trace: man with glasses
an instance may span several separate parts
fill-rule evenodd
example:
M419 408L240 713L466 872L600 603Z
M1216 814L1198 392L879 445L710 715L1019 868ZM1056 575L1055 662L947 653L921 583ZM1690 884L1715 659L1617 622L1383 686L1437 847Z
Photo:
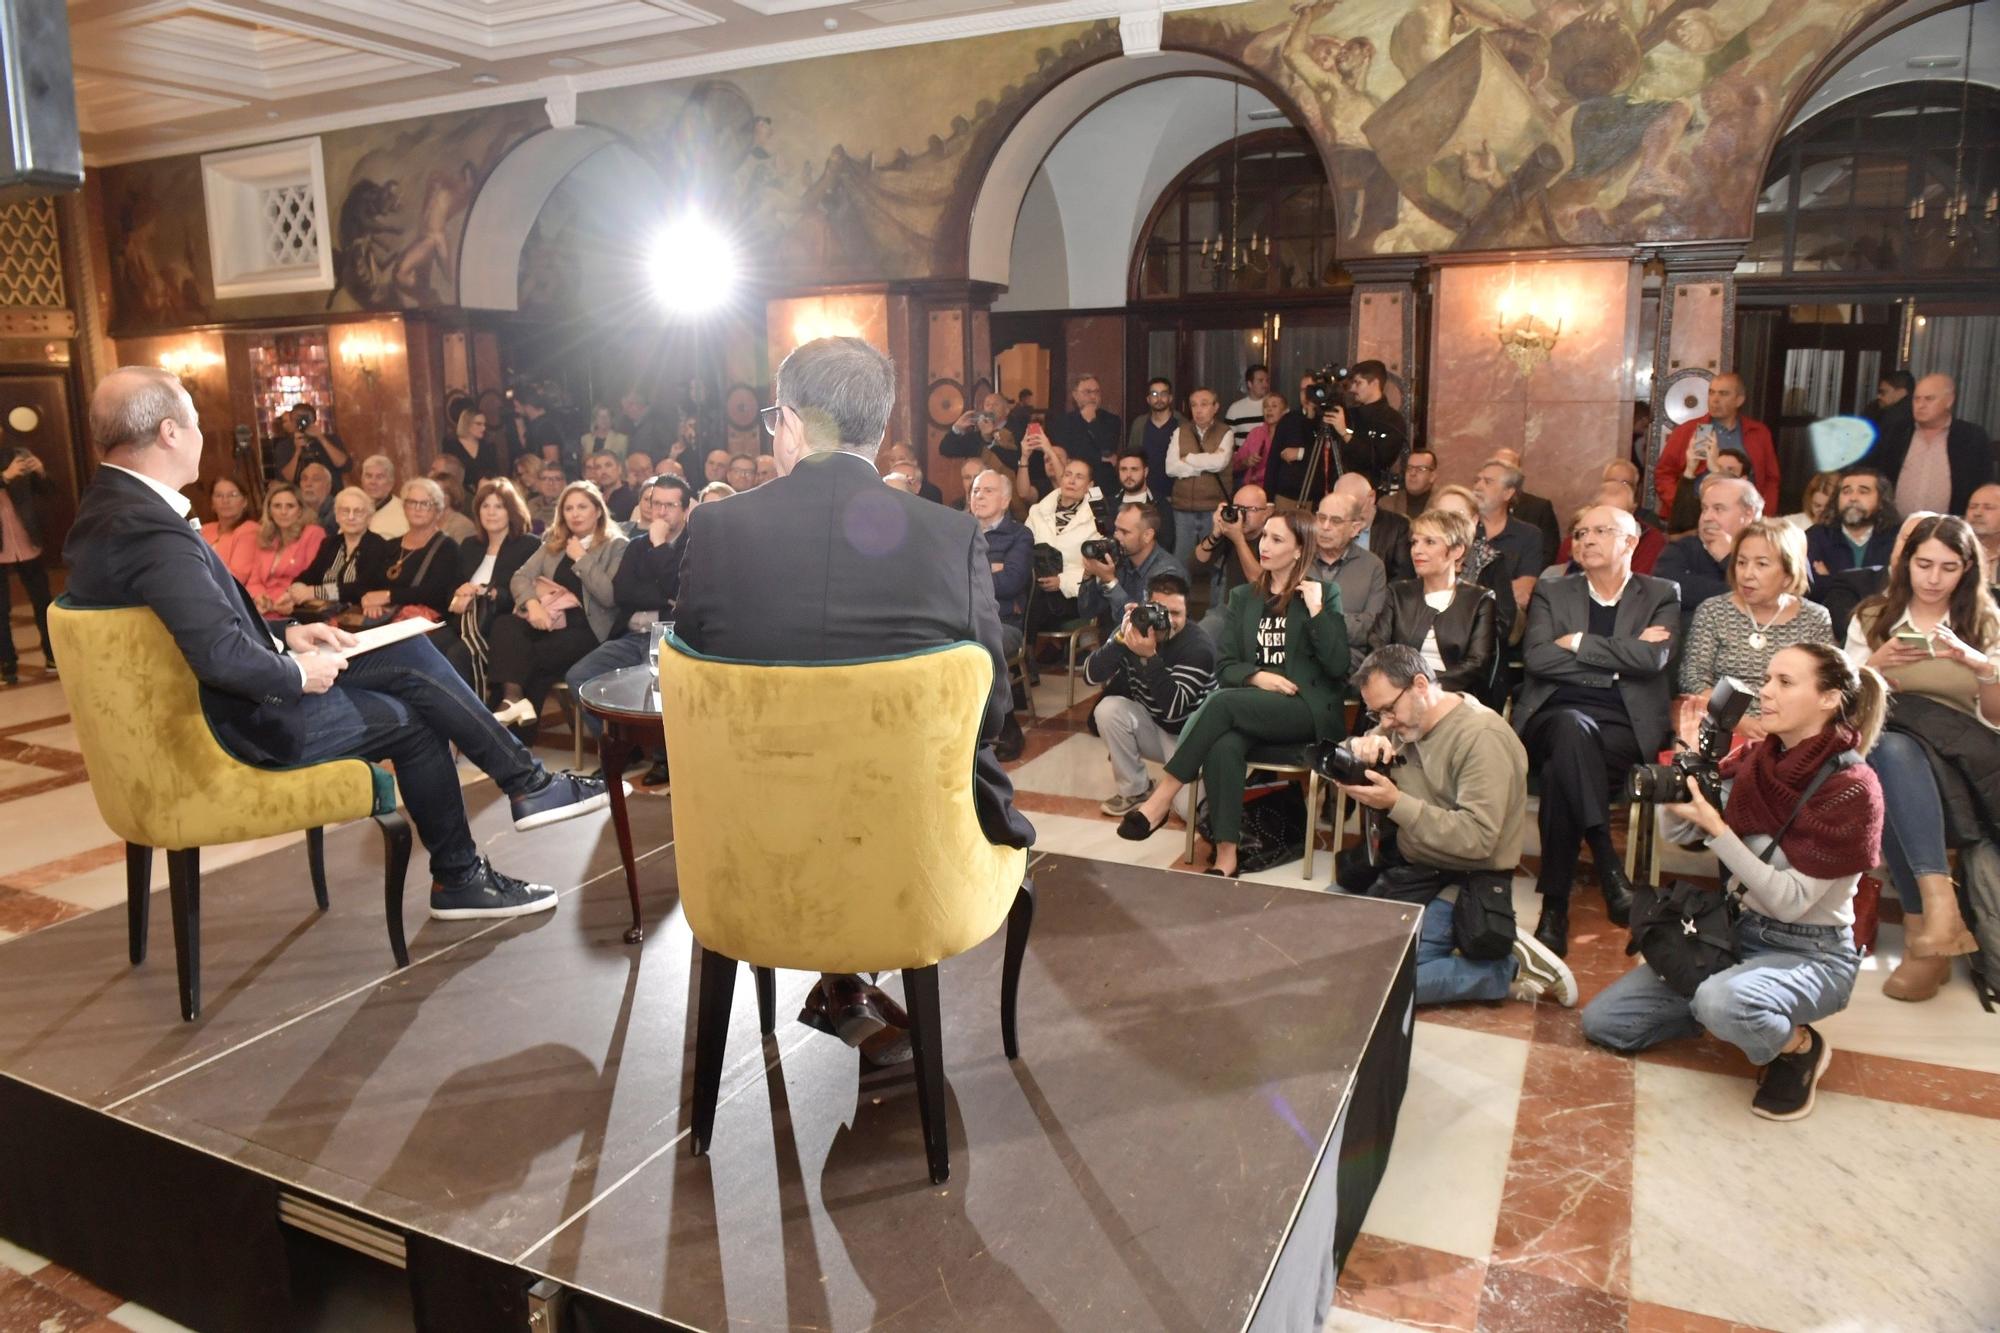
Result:
M1436 481L1437 455L1429 448L1417 448L1412 450L1406 462L1403 488L1382 502L1382 508L1403 514L1407 518L1417 517L1427 508Z
M1537 888L1544 899L1534 936L1556 955L1566 955L1569 901L1582 844L1589 844L1612 924L1622 926L1628 922L1632 889L1610 839L1610 793L1621 788L1632 766L1652 759L1669 740L1671 678L1668 668L1680 626L1680 589L1669 580L1633 573L1631 562L1638 543L1638 521L1624 510L1602 505L1583 510L1573 536L1573 551L1582 573L1539 582L1532 594L1522 646L1526 672L1513 719L1541 782L1539 816L1541 866Z
M1315 513L1316 553L1307 574L1316 580L1338 584L1352 652L1361 653L1372 647L1388 600L1388 577L1382 561L1355 541L1367 521L1353 492L1338 487L1322 498Z
M1172 482L1166 471L1166 460L1183 421L1173 408L1173 385L1166 377L1157 376L1147 382L1145 394L1146 414L1134 420L1128 433L1124 454L1137 453L1143 457L1153 502L1169 514ZM1170 548L1174 545L1170 534L1162 538Z
M1475 699L1443 688L1430 675L1417 648L1388 644L1365 659L1352 677L1365 705L1380 719L1375 729L1348 742L1355 757L1375 766L1362 785L1338 784L1356 803L1386 816L1377 857L1344 873L1336 887L1423 906L1417 952L1415 1003L1420 1005L1475 1000L1550 998L1569 1008L1578 1003L1577 981L1559 957L1535 938L1514 932L1508 952L1496 956L1464 956L1455 923L1461 895L1478 895L1474 901L1505 903L1511 916L1511 883L1522 852L1527 796L1527 753L1505 720ZM1490 935L1465 941L1482 955L1497 951Z
M1212 593L1209 608L1201 623L1211 639L1219 641L1225 616L1228 593L1241 584L1256 580L1260 569L1258 546L1267 521L1275 510L1264 488L1251 483L1238 488L1227 505L1217 506L1210 532L1193 546L1190 572L1206 575L1219 584L1219 591Z

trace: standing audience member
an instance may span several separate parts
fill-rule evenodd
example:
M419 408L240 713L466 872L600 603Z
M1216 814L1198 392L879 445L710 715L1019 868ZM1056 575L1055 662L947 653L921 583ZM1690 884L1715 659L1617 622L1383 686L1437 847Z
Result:
M1762 497L1755 487L1745 480L1718 476L1702 485L1699 521L1695 532L1670 542L1654 565L1654 577L1674 582L1678 588L1682 621L1679 631L1683 639L1698 607L1711 598L1726 595L1729 589L1728 562L1737 538L1747 525L1762 518Z
M618 430L626 439L625 448L636 447L656 458L672 457L679 442L684 439L691 448L694 440L688 423L693 422L696 430L699 423L693 417L677 423L672 406L656 405L636 387L621 397ZM625 451L608 441L605 445L586 445L580 452L585 455L600 446L621 454Z
M264 515L254 547L237 549L244 558L243 568L230 570L247 589L260 614L270 620L289 620L295 604L290 587L313 562L325 537L325 531L310 521L297 487L283 482L271 484L266 493Z
M360 469L361 487L375 505L375 512L370 519L370 530L390 541L401 538L408 529L408 520L397 489L395 464L387 455L375 454L364 460Z
M943 457L977 461L1013 478L1020 465L1021 453L1017 440L1002 423L1005 399L997 393L989 393L982 400L978 409L969 408L961 414L938 443L938 452Z
M632 493L635 509L639 499L639 493L644 486L657 472L652 456L642 450L630 449L623 460L624 488ZM614 509L613 516L615 521L624 521ZM629 511L624 517L633 517Z
M1167 629L1134 624L1134 613L1141 603L1129 603L1117 632L1091 654L1084 667L1085 682L1103 689L1091 716L1108 750L1116 791L1099 807L1105 814L1120 818L1141 805L1154 788L1144 761L1166 762L1173 756L1183 724L1215 687L1216 648L1204 629L1187 621L1188 581L1170 572L1157 575L1146 585L1146 601L1167 611Z
M1119 486L1116 496L1108 496L1100 511L1100 526L1110 526L1104 516L1112 515L1126 504L1145 504L1153 506L1160 518L1159 544L1170 551L1175 549L1175 528L1172 508L1157 501L1148 461L1145 454L1128 447L1120 452L1117 465Z
M1173 384L1168 378L1156 376L1146 385L1145 401L1147 412L1132 421L1124 452L1137 452L1145 459L1148 483L1155 503L1165 512L1171 512L1172 479L1166 471L1166 461L1184 421L1173 408Z
M1145 587L1160 573L1174 573L1186 579L1186 569L1172 553L1158 544L1160 514L1150 503L1126 505L1118 513L1112 532L1112 559L1099 561L1083 556L1084 577L1078 594L1078 614L1096 618L1107 632L1124 618L1124 607L1143 600Z
M1386 813L1379 865L1365 865L1341 883L1351 890L1421 906L1414 1003L1424 1005L1465 1001L1548 998L1572 1008L1578 997L1576 980L1561 958L1533 937L1515 931L1510 952L1499 958L1462 957L1454 921L1458 896L1476 892L1508 894L1521 856L1527 799L1527 755L1504 719L1469 695L1442 687L1415 648L1396 643L1379 649L1360 664L1354 678L1365 708L1380 719L1374 730L1349 742L1356 758L1384 768L1399 760L1392 773L1370 770L1365 785L1336 784L1360 805Z
M1295 407L1285 414L1274 427L1265 465L1265 489L1279 509L1310 508L1328 485L1324 460L1315 468L1313 461L1318 434L1318 411L1309 392L1314 383L1314 375L1308 374L1301 377Z
M1233 445L1239 451L1245 446L1252 431L1265 421L1265 401L1270 391L1271 377L1267 366L1261 363L1249 366L1244 375L1244 394L1227 409L1225 418L1234 436Z
M1364 655L1375 645L1378 623L1386 609L1388 580L1382 562L1355 541L1363 522L1358 501L1352 493L1336 488L1320 500L1314 523L1314 550L1308 573L1314 580L1339 586L1351 651Z
M1171 505L1176 512L1174 521L1175 553L1184 567L1195 558L1196 548L1212 529L1217 506L1228 501L1228 469L1234 446L1234 433L1220 417L1217 395L1209 388L1199 387L1189 395L1190 420L1182 424L1166 460L1166 472L1172 480ZM1222 598L1222 579L1219 569L1212 577L1213 601Z
M579 452L586 458L599 451L607 451L621 458L625 457L630 444L629 436L615 428L612 411L609 407L600 405L594 409L589 430L579 440ZM642 414L650 407L639 400L638 405ZM627 401L637 400L637 394L627 394Z
M1977 541L1984 563L1984 578L1989 585L2000 584L2000 481L1977 488L1971 496L1964 516Z
M1375 638L1379 645L1403 645L1417 651L1426 678L1443 691L1489 699L1497 660L1494 595L1487 589L1460 576L1472 535L1472 524L1455 511L1440 509L1421 513L1411 523L1411 553L1416 576L1389 583L1384 614Z
M1912 419L1893 434L1885 433L1866 460L1893 480L1898 501L1907 510L1963 514L1973 491L1994 479L1995 460L1987 434L1975 423L1954 417L1955 386L1951 376L1935 373L1918 380L1910 398Z
M1884 794L1870 768L1846 757L1867 753L1883 721L1883 681L1871 670L1856 671L1831 645L1801 643L1775 654L1759 695L1768 736L1731 755L1723 764L1725 802L1720 812L1692 787L1689 801L1662 808L1663 834L1678 842L1695 833L1715 852L1742 910L1734 931L1741 961L1703 980L1688 997L1677 992L1643 961L1597 996L1582 1012L1583 1035L1602 1046L1633 1052L1704 1031L1739 1048L1760 1071L1751 1110L1767 1120L1798 1120L1809 1114L1832 1051L1812 1023L1842 1011L1850 998L1861 962L1853 941L1853 900L1860 877L1877 863L1882 849Z
M667 442L664 451L655 453L655 457L661 457L674 462L682 469L681 475L692 483L694 474L701 469L703 458L698 439L700 421L695 416L687 416L680 421L677 432Z
M1770 432L1764 423L1740 414L1746 395L1741 377L1726 372L1711 380L1707 414L1677 425L1666 438L1654 472L1661 513L1671 513L1677 491L1683 483L1708 469L1721 449L1734 449L1748 456L1764 508L1775 512L1779 502L1781 472Z
M1543 901L1534 936L1560 957L1567 953L1569 903L1581 846L1589 845L1612 924L1627 924L1632 890L1610 842L1609 799L1636 763L1649 762L1669 739L1670 693L1668 666L1680 622L1679 590L1667 580L1632 573L1630 564L1637 542L1637 521L1624 511L1600 505L1581 514L1573 545L1582 574L1539 582L1534 591L1522 644L1526 673L1514 718L1541 783L1539 818L1541 866L1537 885Z
M1036 409L1033 402L1034 395L1032 390L1024 388L1017 393L1014 403L1007 411L1005 425L1009 433L1017 442L1023 439L1026 428Z
M1370 359L1354 364L1345 385L1347 402L1334 404L1327 409L1327 419L1339 441L1340 459L1343 473L1358 473L1372 485L1384 485L1394 478L1402 452L1409 442L1407 419L1385 399L1389 371L1382 361Z
M1484 464L1476 474L1472 489L1479 507L1480 535L1498 556L1512 589L1512 600L1517 611L1525 612L1539 573L1548 561L1542 560L1542 538L1539 530L1511 514L1524 478L1518 468L1497 459Z
M42 560L43 536L39 497L50 489L42 461L31 451L19 445L0 450L0 505L0 682L10 685L18 683L18 658L12 632L10 578L18 578L31 603L47 670L54 674L56 665L47 631L47 610L51 599L47 575Z
M1063 450L1067 458L1084 460L1092 467L1092 483L1101 491L1110 491L1115 485L1115 455L1123 436L1123 425L1118 415L1102 408L1102 390L1098 376L1087 372L1074 377L1072 391L1074 409L1062 415L1046 429L1051 442Z
M1912 410L1909 399L1917 381L1907 369L1899 369L1884 373L1879 380L1875 399L1863 408L1862 414L1875 425L1878 439L1894 433L1908 425Z
M313 600L357 606L365 592L379 583L391 557L390 543L366 528L375 506L365 492L356 487L345 488L333 498L334 525L311 563L302 571L289 590L294 603Z
M200 528L201 536L232 571L247 564L246 548L254 548L259 532L259 519L242 486L231 477L217 477L210 487L210 507L216 518L203 523Z
M318 462L338 481L343 479L352 457L338 434L317 428L317 410L308 403L296 403L273 422L276 436L274 453L277 479L296 483L305 464Z
M328 531L332 529L332 498L335 487L333 475L323 464L309 463L300 469L299 492L309 520Z
M1262 487L1265 483L1273 433L1288 409L1288 404L1282 394L1268 393L1263 400L1263 416L1259 423L1251 429L1238 446L1233 462L1232 472L1236 486L1251 485Z
M1716 683L1725 675L1749 685L1763 680L1775 653L1795 643L1834 643L1826 608L1803 599L1807 586L1804 543L1798 529L1785 520L1759 519L1745 526L1736 538L1728 565L1730 593L1703 601L1691 619L1679 662L1680 690L1688 699L1682 703L1682 734L1690 743ZM1755 741L1767 734L1756 702L1736 727L1739 735Z
M1355 540L1358 545L1376 556L1383 563L1388 579L1393 580L1412 577L1414 573L1410 557L1410 523L1404 515L1379 506L1375 487L1358 474L1347 474L1337 480L1333 489L1354 499L1358 509L1359 526Z
M538 727L543 699L551 686L613 631L618 613L614 578L628 543L615 526L595 486L580 481L566 486L558 504L559 523L511 579L515 613L495 621L490 638L489 677L502 700L495 717L531 738Z
M391 546L389 559L375 586L363 593L362 612L373 619L410 613L441 622L462 576L458 547L438 525L445 510L445 496L437 483L427 478L413 478L404 484L401 505L407 519L404 531Z
M1884 675L1894 696L1891 721L1868 760L1880 778L1888 809L1883 851L1904 910L1905 954L1883 989L1892 998L1916 1002L1931 999L1950 975L1952 957L1976 951L1977 943L1961 916L1947 858L1947 846L1977 841L2000 814L1992 775L2000 770L2000 612L1982 581L1978 546L1964 519L1929 514L1912 524L1894 559L1887 591L1857 607L1847 633L1846 656L1857 666L1870 667Z
M439 457L456 460L462 467L460 483L463 488L476 489L481 482L506 476L507 467L498 442L488 438L488 423L484 413L475 408L467 408L459 413L455 426L455 433L443 441Z
M1218 687L1187 722L1164 776L1144 802L1121 818L1119 837L1144 841L1162 826L1180 790L1199 773L1206 786L1215 851L1211 872L1233 878L1237 873L1247 755L1254 744L1338 740L1346 731L1342 703L1350 661L1338 587L1320 584L1307 573L1314 546L1313 525L1303 513L1291 513L1266 524L1260 541L1262 562L1259 580L1231 592L1223 639L1218 646Z
M487 676L491 632L495 621L513 613L512 577L539 547L529 528L528 509L510 482L495 479L481 484L473 505L478 531L460 542L459 563L466 579L456 588L446 609L457 634L443 651L482 702L491 707L495 702Z
M567 449L555 419L548 410L547 396L540 387L532 384L522 384L514 390L514 399L521 426L523 448L563 468L566 475L576 470L583 456L578 449Z

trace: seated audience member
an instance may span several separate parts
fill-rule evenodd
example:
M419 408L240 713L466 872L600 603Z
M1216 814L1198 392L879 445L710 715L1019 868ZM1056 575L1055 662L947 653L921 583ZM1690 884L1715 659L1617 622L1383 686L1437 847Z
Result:
M1215 687L1216 648L1204 629L1187 621L1188 582L1171 572L1157 575L1147 585L1146 600L1165 609L1170 621L1165 631L1133 624L1133 612L1140 603L1129 603L1118 631L1092 654L1084 666L1085 681L1104 691L1091 713L1099 735L1107 745L1116 791L1100 807L1105 814L1121 818L1144 801L1154 788L1144 761L1166 762L1173 755L1184 722Z
M1389 584L1384 614L1375 638L1380 645L1402 645L1417 651L1426 678L1440 690L1487 699L1492 689L1497 658L1494 597L1489 589L1462 579L1461 571L1471 541L1472 525L1460 514L1447 510L1428 510L1411 521L1411 550L1417 576Z
M634 495L633 507L636 511L639 490L657 473L652 456L642 449L630 449L623 459L624 487ZM615 512L613 521L621 521Z
M972 484L978 475L987 469L985 462L978 457L964 459L960 466L961 488L961 497L952 503L951 507L962 511L968 508Z
M409 526L397 486L395 465L387 455L377 454L364 459L360 471L360 486L376 506L370 521L370 531L391 541L403 536Z
M1389 581L1415 576L1410 557L1410 523L1403 514L1380 507L1374 486L1358 474L1349 473L1339 478L1331 489L1352 497L1358 506L1359 527L1354 541L1359 547L1375 555L1382 563Z
M556 519L556 504L567 481L560 466L542 463L539 467L535 489L527 499L531 522L531 531L536 535L544 534Z
M467 408L459 413L453 433L442 441L438 457L458 464L457 480L462 488L505 475L504 449L499 439L489 433L489 425L483 412L475 408Z
M1582 844L1589 844L1612 924L1627 924L1632 889L1610 841L1610 793L1621 790L1633 765L1651 761L1669 739L1670 697L1668 666L1680 622L1679 591L1670 581L1632 573L1630 562L1637 543L1637 521L1622 510L1601 506L1583 512L1574 535L1574 549L1583 573L1538 583L1531 602L1522 645L1526 673L1513 718L1541 782L1538 820L1541 861L1538 889L1543 901L1534 936L1560 957L1567 954L1568 906Z
M1976 539L1984 561L1986 583L1990 585L2000 584L2000 481L1977 488L1971 496L1964 516Z
M545 465L538 456L530 453L522 453L514 458L512 472L515 489L524 501L532 502L539 490L541 476Z
M1836 520L1838 515L1837 498L1843 474L1832 471L1817 472L1810 480L1803 495L1801 511L1785 516L1785 520L1805 532L1820 524Z
M374 510L373 501L357 487L348 487L333 497L334 527L320 545L315 557L300 573L289 590L294 603L313 600L357 606L365 590L376 585L391 556L389 542L366 529Z
M318 650L350 645L353 638L327 625L297 625L284 631L289 655L274 640L237 584L187 525L188 502L176 490L197 479L203 439L195 406L174 376L150 367L124 367L104 377L92 397L89 414L92 443L104 459L85 491L66 548L69 598L85 607L147 606L158 614L201 683L201 709L226 748L249 764L288 769L348 756L391 761L409 815L431 856L431 914L437 918L508 917L555 908L555 890L506 877L481 856L469 830L452 750L454 744L510 796L516 829L530 829L604 806L604 788L568 775L552 776L483 712L432 645L420 637L349 658Z
M478 525L466 512L466 494L459 461L444 455L434 460L429 474L444 493L446 507L439 521L440 528L455 542L464 542L478 532Z
M1174 550L1174 512L1169 504L1158 502L1144 453L1128 448L1120 451L1116 461L1119 488L1116 496L1107 496L1098 513L1099 528L1107 528L1115 524L1116 512L1126 504L1152 504L1160 518L1159 545L1169 551Z
M601 500L615 525L626 520L637 503L637 490L627 486L622 461L606 450L585 459L585 477L597 488Z
M1287 412L1288 404L1283 394L1272 392L1262 399L1262 420L1250 428L1235 452L1232 468L1234 483L1239 488L1246 485L1262 487L1265 481L1273 434L1277 424Z
M1522 475L1517 468L1495 459L1478 469L1472 488L1478 504L1481 536L1503 563L1512 591L1511 599L1517 611L1525 612L1539 572L1553 559L1544 560L1541 532L1511 512L1522 485Z
M1559 546L1564 534L1553 503L1547 499L1526 490L1524 468L1520 451L1509 448L1494 450L1493 460L1516 473L1523 474L1524 481L1516 484L1515 492L1509 502L1509 514L1514 521L1526 524L1540 533L1542 542L1541 559L1536 571L1554 561L1554 553Z
M1885 475L1871 467L1858 467L1841 474L1833 500L1823 519L1807 530L1806 538L1812 593L1817 597L1831 577L1847 570L1886 566L1899 524L1894 488Z
M1077 459L1064 462L1056 489L1031 508L1026 525L1036 545L1050 546L1061 554L1062 568L1059 574L1037 576L1038 596L1034 599L1026 631L1031 637L1044 628L1061 625L1078 617L1078 598L1085 575L1081 551L1082 543L1100 536L1087 497L1091 484L1091 469L1087 460Z
M1390 643L1364 659L1353 676L1365 707L1380 719L1374 730L1349 742L1355 757L1379 766L1400 760L1390 775L1371 770L1366 785L1338 785L1360 805L1386 813L1378 862L1343 875L1340 888L1421 906L1423 914L1417 946L1415 1002L1422 1005L1478 1000L1550 998L1569 1008L1577 1004L1577 980L1560 958L1534 937L1516 931L1510 954L1500 958L1462 957L1454 924L1456 895L1478 889L1508 894L1521 856L1527 799L1527 755L1507 722L1470 695L1443 687L1414 647Z
M458 547L438 525L445 506L441 488L428 478L414 478L404 484L401 504L407 515L404 534L390 544L388 559L374 584L362 594L361 608L371 620L412 614L442 622L462 575Z
M1260 578L1231 592L1223 637L1218 646L1217 688L1183 725L1180 741L1153 793L1120 820L1120 838L1145 840L1162 826L1177 794L1199 772L1205 783L1215 848L1214 874L1236 876L1247 756L1253 745L1337 740L1345 733L1343 699L1350 662L1346 626L1337 585L1323 585L1308 574L1315 542L1312 522L1303 512L1276 516L1262 532Z
M1682 423L1668 433L1655 466L1654 476L1661 512L1671 514L1680 485L1709 469L1720 450L1735 449L1746 455L1755 473L1763 508L1776 509L1780 492L1780 468L1770 432L1764 423L1741 414L1746 392L1740 376L1726 372L1711 380L1707 414Z
M1935 372L1919 379L1909 399L1911 419L1884 433L1866 459L1891 479L1901 503L1908 509L1963 515L1973 490L1994 479L1995 457L1985 432L1976 423L1954 416L1955 386L1951 376Z
M312 563L326 537L324 530L310 521L296 486L281 482L272 484L266 492L265 510L254 545L237 547L237 554L243 561L242 567L230 569L250 594L260 614L271 620L289 619L296 604L290 587Z
M1034 540L1027 528L1011 517L1012 483L1004 472L985 470L974 479L969 490L967 511L980 524L992 573L995 602L1000 620L1002 651L1011 661L1023 645L1028 594L1033 585L1032 554ZM1018 758L1026 742L1018 720L1011 710L995 743L996 757L1006 763Z
M1226 611L1228 594L1239 586L1256 580L1261 571L1260 547L1262 530L1275 510L1263 489L1256 486L1239 487L1229 503L1240 513L1234 520L1223 512L1224 506L1218 505L1208 534L1194 546L1195 559L1189 573L1195 578L1220 576L1224 594L1214 600L1200 623L1212 641L1218 638Z
M530 530L527 507L510 482L493 479L481 484L473 507L479 532L460 541L459 564L466 578L455 590L446 611L457 632L444 649L447 657L484 703L493 704L486 673L493 622L513 612L512 577L540 545Z
M1494 594L1495 631L1497 644L1506 645L1516 641L1516 626L1522 621L1512 585L1508 561L1485 540L1477 498L1470 488L1457 484L1437 487L1429 505L1458 513L1465 518L1473 534L1460 575L1462 581L1476 583Z
M308 521L330 532L333 528L332 505L334 486L333 473L322 463L308 463L300 469L298 488L301 502L305 509Z
M1883 989L1893 998L1918 1002L1932 998L1950 975L1952 957L1977 951L1977 943L1961 916L1947 858L1947 846L1970 844L1993 827L1997 801L1992 775L2000 770L2000 614L1981 580L1978 546L1964 519L1930 514L1913 524L1893 562L1887 592L1861 604L1849 625L1845 652L1854 665L1872 667L1885 677L1895 699L1891 722L1868 759L1880 779L1888 811L1884 851L1904 912L1905 954Z
M1339 586L1351 651L1364 655L1376 642L1378 623L1386 610L1388 581L1383 563L1355 540L1364 522L1357 497L1350 491L1337 486L1320 500L1314 520L1315 545L1308 572L1312 579Z
M911 472L901 469L893 469L882 476L884 483L892 487L921 498L922 479Z
M1382 500L1382 507L1413 519L1427 508L1432 497L1436 482L1437 456L1434 450L1420 446L1412 449L1405 464L1403 485L1401 489Z
M927 477L914 449L903 442L884 446L878 459L882 472L897 471L914 480L915 486L913 493L933 502L943 504L942 493ZM730 483L740 491L748 487L737 483L736 472L741 459L732 459Z
M612 410L609 406L599 405L593 411L590 429L582 435L579 441L579 453L585 457L600 451L608 451L622 459L626 454L630 443L629 436L616 429ZM645 419L642 412L640 420Z
M780 475L775 458L769 454L758 454L755 461L756 472L754 485L759 486L776 479Z
M1722 765L1724 804L1719 811L1692 787L1689 801L1661 808L1662 832L1676 841L1697 835L1715 852L1741 910L1735 929L1740 962L1707 978L1684 997L1643 961L1593 999L1580 1016L1585 1037L1603 1046L1633 1052L1705 1032L1738 1047L1761 1070L1750 1109L1768 1120L1797 1120L1809 1114L1832 1050L1812 1024L1842 1011L1850 999L1861 962L1853 941L1854 897L1860 877L1877 863L1883 847L1884 792L1868 766L1842 757L1867 753L1883 721L1884 683L1872 670L1855 668L1830 644L1798 644L1775 654L1759 695L1767 735L1732 754Z
M728 471L732 456L727 449L710 449L704 456L703 463L704 484L724 482Z
M733 497L737 494L736 490L723 481L713 481L702 487L695 498L697 504Z
M1674 582L1678 588L1682 620L1677 636L1683 642L1696 610L1707 599L1726 595L1729 588L1726 562L1730 559L1738 534L1750 523L1762 517L1762 497L1747 480L1718 476L1701 483L1701 508L1696 532L1671 541L1655 563L1653 577Z
M1097 618L1106 632L1123 619L1125 605L1141 601L1151 579L1162 573L1176 573L1184 578L1188 575L1178 559L1159 543L1160 513L1151 503L1129 504L1120 509L1112 529L1112 560L1099 561L1082 556L1085 577L1079 586L1078 615Z
M616 528L595 486L581 481L566 486L558 504L559 522L512 578L515 612L494 622L487 674L503 700L494 716L531 738L537 729L545 693L573 666L612 633L618 616L615 576L628 542Z
M1774 653L1795 643L1834 643L1831 626L1824 608L1803 598L1806 586L1804 541L1798 529L1785 520L1758 519L1739 532L1728 564L1731 592L1707 600L1697 608L1681 650L1678 677L1682 695L1680 732L1691 743L1716 682L1726 675L1748 686L1763 681ZM1766 733L1755 701L1736 729L1741 737L1760 740Z
M1636 573L1654 574L1658 558L1667 543L1663 530L1640 521L1640 542L1634 553L1633 566ZM1636 493L1632 485L1622 479L1607 479L1601 484L1591 506L1606 505L1622 509L1638 518L1636 511ZM1558 551L1556 564L1541 573L1543 577L1578 572L1573 557L1571 536L1565 536Z
M1700 479L1677 489L1673 507L1667 518L1667 530L1673 534L1684 534L1693 531L1698 525L1701 501L1711 478L1734 478L1749 481L1754 485L1755 477L1747 456L1739 449L1721 449L1716 451L1710 468Z
M1229 500L1228 470L1235 446L1235 432L1220 415L1217 394L1205 387L1196 389L1189 395L1189 419L1181 425L1167 454L1165 469L1172 482L1170 506L1174 511L1175 555L1184 568L1194 560L1196 548L1212 529L1217 506ZM1223 579L1219 568L1211 576L1212 602L1223 598Z
M260 534L260 521L243 488L232 478L224 476L216 479L210 487L210 506L216 517L201 524L200 535L233 573L240 568L247 568L247 551L254 547Z

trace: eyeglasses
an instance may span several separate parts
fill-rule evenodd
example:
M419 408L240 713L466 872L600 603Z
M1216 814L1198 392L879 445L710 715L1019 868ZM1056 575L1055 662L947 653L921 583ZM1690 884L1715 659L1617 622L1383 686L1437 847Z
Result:
M1433 473L1436 469L1434 465L1417 464L1413 462L1406 465L1406 473L1417 472Z
M1574 529L1571 534L1573 541L1580 542L1587 537L1612 538L1619 534L1621 530L1615 525L1599 525L1587 527L1580 526Z
M779 415L783 410L783 404L775 404L770 406L758 409L758 413L760 424L765 434L775 438L776 427L780 419Z
M404 497L401 503L407 508L426 510L434 510L439 507L436 502L426 499L416 499Z
M1375 711L1378 718L1386 718L1392 714L1405 696L1414 685L1414 680L1410 685L1405 687L1384 707Z

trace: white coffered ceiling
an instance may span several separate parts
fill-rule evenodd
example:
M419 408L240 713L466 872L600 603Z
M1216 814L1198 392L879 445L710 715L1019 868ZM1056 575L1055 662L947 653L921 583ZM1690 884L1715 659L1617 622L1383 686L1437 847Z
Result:
M1127 11L1207 7L1227 0L1057 0L1028 4L992 0L488 0L68 0L85 155L96 164L233 146L358 124L878 47L910 44L1115 16Z

